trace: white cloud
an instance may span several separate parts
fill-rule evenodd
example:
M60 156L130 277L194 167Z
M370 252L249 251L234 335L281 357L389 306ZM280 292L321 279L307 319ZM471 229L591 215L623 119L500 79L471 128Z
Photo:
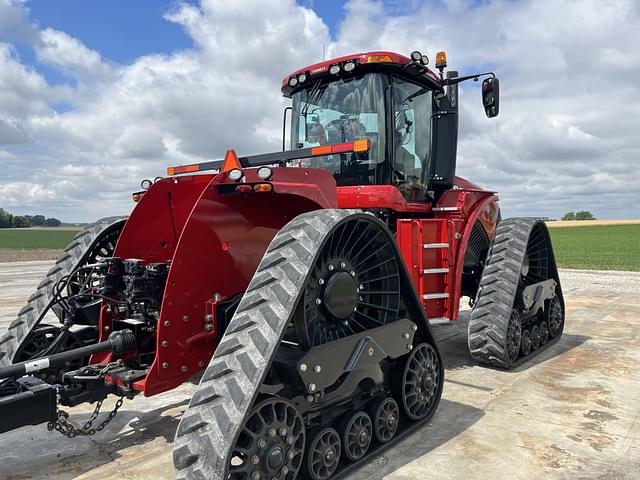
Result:
M637 167L640 156L640 89L636 80L640 72L639 4L632 0L478 2L467 0L437 2L353 0L345 4L345 17L333 41L325 24L311 9L296 4L294 0L202 1L198 6L181 2L165 15L166 20L180 25L196 47L169 54L146 55L125 66L111 61L64 32L39 28L23 3L12 0L0 1L0 55L0 202L19 213L40 212L70 220L89 220L102 215L125 213L131 207L128 193L136 189L141 178L161 175L167 165L221 157L229 146L247 154L277 150L280 145L283 100L280 94L280 80L290 71L321 60L325 45L330 56L359 51L386 49L407 53L418 48L433 58L436 50L447 49L451 66L466 72L492 68L502 80L501 115L496 119L484 119L477 85L463 85L458 173L501 193L506 214L559 216L568 209L590 209L598 216L637 217L640 183ZM24 64L10 44L30 45L38 60L74 78L73 85L51 86L35 69ZM54 107L61 100L71 108L58 114Z

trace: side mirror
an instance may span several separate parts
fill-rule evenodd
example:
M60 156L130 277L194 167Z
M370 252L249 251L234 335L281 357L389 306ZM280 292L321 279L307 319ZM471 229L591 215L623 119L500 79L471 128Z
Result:
M494 77L489 77L482 81L482 100L486 115L490 118L496 117L499 112L499 80Z

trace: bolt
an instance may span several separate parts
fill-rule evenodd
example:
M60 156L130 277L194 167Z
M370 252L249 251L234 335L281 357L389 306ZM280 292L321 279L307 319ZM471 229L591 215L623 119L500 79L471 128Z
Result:
M340 267L344 269L345 267L346 269L346 264L345 262L341 262L340 265Z
M289 473L289 470L285 465L282 469L281 473L284 477L285 476Z
M320 373L322 369L321 365L315 365L314 368L314 372L316 373Z
M205 366L205 362L201 360L198 362L198 366L201 368L203 368Z
M212 322L213 320L213 315L211 314L206 314L205 317L205 322Z
M189 322L190 319L189 315L184 315L183 317L183 321L185 322Z
M259 448L264 448L266 446L266 442L263 438L259 439L257 443Z
M104 328L105 331L109 331L110 329L110 328L107 324Z
M316 389L317 388L315 383L311 383L308 385L308 389L310 392L314 392Z
M281 436L285 437L287 434L288 433L286 428L284 427L282 427L279 432Z
M213 327L214 328L212 324L205 324L205 329L208 333L209 332L213 331Z
M257 455L253 455L251 459L251 463L255 465L259 464L260 460L258 456Z
M186 365L182 365L184 366L181 366L181 370L184 374L185 373L188 371L188 367Z
M417 325L413 324L412 327L411 327L414 332L417 331Z
M350 275L354 277L356 276L356 272L352 270L350 273Z
M287 444L292 445L294 444L295 439L292 435L287 438Z
M289 460L292 460L295 456L295 452L291 450L289 452L288 450L287 456Z
M315 302L318 306L319 305L322 303L322 300L319 298L317 298Z
M314 399L314 396L312 395L308 395L306 398L309 403L313 403Z
M166 327L170 327L171 323L169 320L165 320L164 322L164 326Z
M275 437L276 435L276 430L274 428L270 428L268 431L268 435L271 437Z
M166 362L165 361L162 365L163 370L164 369L168 369L169 368L169 364Z
M374 352L373 346L372 348L371 346L368 350L368 354L369 356L373 356Z
M216 293L213 295L213 299L216 301L220 301L222 299L222 295L220 293Z
M363 284L362 283L359 287L359 290L364 290L365 288Z
M331 264L328 265L328 270L331 271L333 271L335 267Z
M323 278L320 278L318 281L319 285L324 285L325 281Z
M168 346L168 341L164 340L161 342L161 346L165 348Z
M344 326L347 327L349 326L349 324L348 320L344 320L343 323ZM355 312L355 308L354 306L354 310Z
M409 333L403 333L403 338L405 339L409 339L410 335Z
M306 372L308 368L307 364L305 363L301 363L299 366L300 371L302 372Z
M251 480L261 480L261 476L259 472L257 471L255 471L252 473Z
M413 348L411 344L407 344L406 346L409 351L413 349L411 348Z

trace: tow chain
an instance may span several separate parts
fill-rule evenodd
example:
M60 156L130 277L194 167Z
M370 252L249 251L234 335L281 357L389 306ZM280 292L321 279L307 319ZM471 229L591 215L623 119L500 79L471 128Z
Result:
M77 436L91 436L101 431L111 422L118 412L124 401L125 396L119 396L113 409L101 423L94 427L93 425L100 413L102 405L104 400L98 401L94 410L89 419L79 429L73 422L69 420L69 415L66 411L58 410L56 420L48 423L46 428L50 431L56 430L63 435L69 438L73 438ZM113 368L121 365L121 362L115 362L105 366L98 374L98 378L102 378Z

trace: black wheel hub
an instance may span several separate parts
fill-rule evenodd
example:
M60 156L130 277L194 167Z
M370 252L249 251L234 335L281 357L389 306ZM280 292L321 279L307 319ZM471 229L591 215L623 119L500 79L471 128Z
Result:
M356 461L364 457L371 443L373 426L371 419L366 412L361 411L352 415L342 426L342 441L345 456L352 461Z
M307 450L305 463L307 476L313 480L325 480L331 477L337 469L340 459L341 451L342 447L340 438L337 431L332 428L324 428L311 437Z
M402 400L405 413L413 420L418 420L428 415L434 405L437 398L438 379L440 374L439 361L437 354L431 345L423 342L415 347L407 360L403 376L402 387Z
M306 349L378 327L397 320L400 303L400 291L399 268L393 246L383 225L372 217L344 222L327 236L304 287L304 295L297 309L294 321L297 341Z
M531 351L532 342L531 337L530 331L528 329L524 329L522 333L521 346L521 351L523 356L524 356L528 355Z
M398 427L398 422L400 414L398 406L395 400L390 397L386 397L375 403L372 412L374 432L376 439L381 443L388 443L394 436Z
M353 275L345 271L339 271L329 277L324 290L324 303L329 313L338 319L345 319L352 315L356 307L359 290Z
M249 416L232 452L229 470L229 478L234 480L257 479L264 480L274 478L295 478L301 466L304 449L305 433L303 419L293 404L283 398L274 398L262 402L257 405Z
M564 315L562 305L558 296L557 295L553 297L549 303L548 310L547 320L549 332L549 336L553 338L557 336L561 333L563 325L564 319Z

